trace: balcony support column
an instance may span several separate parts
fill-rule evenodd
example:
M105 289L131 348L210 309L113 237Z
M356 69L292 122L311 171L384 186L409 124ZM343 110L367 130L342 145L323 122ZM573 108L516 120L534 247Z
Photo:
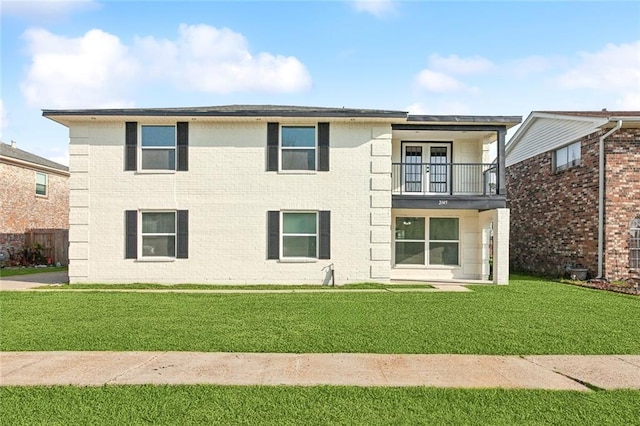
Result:
M496 195L506 195L506 175L505 160L506 156L505 152L506 136L506 127L501 127L497 132L497 182Z

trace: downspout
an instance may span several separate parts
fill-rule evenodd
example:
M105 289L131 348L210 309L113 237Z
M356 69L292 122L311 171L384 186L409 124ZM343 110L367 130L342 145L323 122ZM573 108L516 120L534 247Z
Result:
M598 273L597 277L598 279L602 278L603 272L604 222L604 213L605 169L604 171L605 163L605 147L604 143L605 139L622 127L623 120L619 119L615 127L600 137L599 142L599 193L598 226Z

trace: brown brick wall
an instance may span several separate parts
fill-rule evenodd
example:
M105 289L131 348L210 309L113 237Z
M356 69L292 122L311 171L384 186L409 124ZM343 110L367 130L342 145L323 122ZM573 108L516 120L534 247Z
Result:
M17 236L29 229L69 229L69 196L68 177L47 171L48 179L48 193L46 197L36 196L35 191L35 169L27 168L12 164L1 162L0 170L0 248L5 248L11 246L18 248L23 244L25 238Z
M552 171L552 152L547 152L508 167L507 172L508 205L511 210L510 263L513 271L533 272L549 275L560 275L567 265L582 264L593 275L597 270L598 175L598 133L585 138L582 142L581 165L559 172Z
M622 129L608 138L605 147L605 168L606 172L605 189L606 196L605 207L605 245L604 268L605 276L612 279L628 277L631 273L629 269L629 227L632 220L640 215L640 129Z
M507 168L508 204L511 210L511 224L510 247L512 270L558 275L566 265L581 264L587 268L591 277L597 276L598 182L598 140L605 132L601 131L582 139L581 165L558 173L552 172L552 152L543 153ZM603 276L610 279L624 278L628 276L629 238L629 225L632 219L640 215L640 129L622 129L607 139L605 146L605 234Z

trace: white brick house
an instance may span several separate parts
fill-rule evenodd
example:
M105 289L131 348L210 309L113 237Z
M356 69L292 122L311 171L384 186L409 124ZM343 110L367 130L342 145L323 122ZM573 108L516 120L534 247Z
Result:
M487 280L489 276L489 238L493 229L493 282L505 285L508 280L509 213L506 207L504 179L504 140L507 129L520 122L521 117L469 116L412 116L400 111L274 106L227 106L196 108L92 110L45 110L42 115L70 128L70 282L251 283L327 283L330 264L334 267L336 283L401 280ZM489 143L498 142L498 161L489 165Z

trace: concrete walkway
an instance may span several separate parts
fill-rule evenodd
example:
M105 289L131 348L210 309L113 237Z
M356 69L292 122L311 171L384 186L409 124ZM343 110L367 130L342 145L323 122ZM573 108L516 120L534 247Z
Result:
M245 293L249 294L258 293L311 293L332 291L327 287L320 287L304 289L297 288L287 289L258 289L254 290L224 289L213 285L211 289L185 289L168 287L164 289L125 289L121 288L105 289L69 289L64 291L85 292L106 291L115 292L158 293L172 292L177 293ZM35 274L8 277L0 279L0 291L39 291L48 289L42 287L49 285L55 286L69 282L67 272L46 272ZM403 287L380 289L340 289L339 292L371 293L382 292L469 292L472 291L461 284L447 283L431 284L431 288L407 288Z
M0 384L4 386L19 385L73 385L86 386L152 384L278 385L415 386L474 388L514 388L588 391L595 388L610 389L625 388L640 389L640 355L590 356L521 356L436 355L356 354L207 353L187 352L0 352Z

